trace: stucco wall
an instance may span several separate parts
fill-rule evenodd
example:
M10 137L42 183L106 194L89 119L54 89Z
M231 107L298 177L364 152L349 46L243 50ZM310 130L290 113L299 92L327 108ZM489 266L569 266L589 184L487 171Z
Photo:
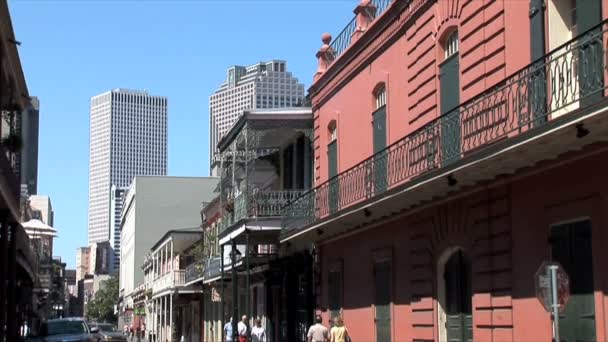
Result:
M133 258L133 284L134 288L142 284L144 279L141 267L145 255L149 252L151 248L168 230L199 227L201 223L200 208L203 202L210 202L213 198L218 179L210 177L169 177L139 176L135 178L136 185L135 202L134 241Z
M551 224L588 217L592 222L593 260L597 340L607 340L608 278L603 270L607 267L608 249L602 247L608 244L608 188L605 176L608 172L608 152L605 151L582 159L583 152L572 154L570 158L543 165L486 187L474 189L469 193L367 229L359 233L322 245L320 250L322 275L320 301L322 311L328 307L328 267L338 261L343 262L344 281L343 314L347 326L355 341L375 341L373 298L373 257L377 252L389 250L393 256L392 331L394 341L439 340L437 323L438 311L437 265L440 255L447 249L454 246L462 247L472 258L473 320L475 341L551 341L551 319L535 297L533 276L543 260L549 259L551 254L548 239ZM327 323L329 312L325 311L324 318Z

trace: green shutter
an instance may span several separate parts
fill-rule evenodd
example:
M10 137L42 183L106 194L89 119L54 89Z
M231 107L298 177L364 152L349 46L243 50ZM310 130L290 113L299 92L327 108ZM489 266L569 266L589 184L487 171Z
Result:
M604 54L603 50L601 27L599 27L591 34L598 34L595 38L583 44L578 51L578 74L581 102L581 106L587 106L598 101L603 97L604 83L603 79L604 75ZM601 0L576 0L576 17L578 34L582 34L601 23Z
M461 133L460 116L457 107L460 103L459 94L460 89L459 84L459 54L455 53L446 60L440 67L440 103L442 116L441 123L442 161L446 164L452 163L460 158L461 148Z
M328 191L330 192L328 193L329 209L330 213L333 213L337 211L339 207L339 186L338 179L334 177L338 174L337 151L337 140L335 140L328 145L328 169L330 181Z
M560 316L560 336L562 341L596 341L596 336L594 300L592 242L591 237L591 224L590 220L586 220L571 224L566 224L552 227L551 234L551 246L553 259L561 264L570 277L570 298L564 311Z
M386 114L386 106L383 106L373 114L373 144L375 154L373 163L374 185L374 193L380 193L386 190L387 186L387 152L385 149L387 145Z
M544 61L538 61L539 67L531 69L534 70L530 76L529 95L529 106L528 111L519 111L521 115L526 116L519 118L521 125L531 123L535 125L543 124L546 120L546 105L547 101L546 72L543 66ZM545 54L545 9L544 0L531 0L530 5L530 21L531 61L536 61L542 58ZM529 114L533 114L531 118L528 117Z
M388 260L374 264L374 279L375 301L374 299L375 309L376 337L376 341L391 342L391 286L392 282L391 271L391 264Z

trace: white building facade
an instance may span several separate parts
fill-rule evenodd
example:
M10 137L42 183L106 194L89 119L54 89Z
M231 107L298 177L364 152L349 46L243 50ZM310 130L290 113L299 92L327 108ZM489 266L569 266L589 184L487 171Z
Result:
M245 67L241 66L232 66L227 71L227 78L217 90L209 98L210 136L211 176L217 176L217 163L213 161L217 151L217 143L246 109L291 107L296 106L304 101L304 87L292 73L287 71L286 61L276 60L266 61Z
M116 228L117 215L122 205L122 195L135 175L166 175L167 169L167 97L154 96L145 91L114 89L91 98L90 105L89 203L88 218L88 244L103 241L111 241L115 252L115 259L120 258L120 231Z

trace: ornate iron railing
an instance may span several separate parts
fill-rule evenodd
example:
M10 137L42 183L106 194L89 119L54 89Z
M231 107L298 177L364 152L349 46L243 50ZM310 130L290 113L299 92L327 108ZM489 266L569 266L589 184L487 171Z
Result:
M204 274L204 279L212 279L221 275L221 260L220 256L215 256L208 259L205 269Z
M347 207L378 195L407 182L429 171L449 165L463 157L468 156L495 143L541 127L551 120L597 102L604 96L606 68L606 44L603 40L608 27L607 20L561 46L512 75L496 86L471 99L392 144L383 150L311 190L285 207L283 211L283 235L288 234L319 221Z
M243 193L235 198L232 212L226 211L222 218L219 227L220 233L242 219L260 217L278 217L282 215L282 208L295 200L307 191L301 190L282 190L278 191L253 191L250 193Z
M356 29L357 24L356 21L356 17L353 18L345 27L336 37L330 44L330 46L334 53L334 58L338 57L351 45L352 36ZM375 7L375 9L366 11L369 16L374 19L378 17L389 7L392 2L398 0L371 0Z
M185 268L185 283L189 283L198 279L202 279L205 269L205 260L198 260L191 264Z

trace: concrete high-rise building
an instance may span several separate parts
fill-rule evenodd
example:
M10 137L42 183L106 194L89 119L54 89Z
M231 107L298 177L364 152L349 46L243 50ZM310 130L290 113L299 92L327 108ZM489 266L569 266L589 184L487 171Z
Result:
M30 206L32 210L33 214L33 219L37 219L41 221L49 226L54 227L54 213L50 198L49 196L41 195L30 195L29 198Z
M113 267L114 271L118 271L119 266L120 252L120 215L125 194L129 187L116 187L116 185L111 185L110 212L110 240L114 255L113 257L114 263Z
M239 117L245 109L270 108L290 107L300 105L304 100L304 87L292 73L287 71L286 62L278 60L265 61L249 66L233 66L228 68L226 81L210 96L209 102L210 132L210 164L212 176L217 176L219 163L214 157L217 151L217 143Z
M113 236L110 236L112 226L116 221L116 213L122 202L122 196L116 200L116 189L128 187L135 175L166 175L167 169L167 97L149 95L147 91L115 89L90 98L90 107L89 203L88 218L88 244L110 240L115 251L117 263L120 253L120 242L115 238L121 234L114 226Z

